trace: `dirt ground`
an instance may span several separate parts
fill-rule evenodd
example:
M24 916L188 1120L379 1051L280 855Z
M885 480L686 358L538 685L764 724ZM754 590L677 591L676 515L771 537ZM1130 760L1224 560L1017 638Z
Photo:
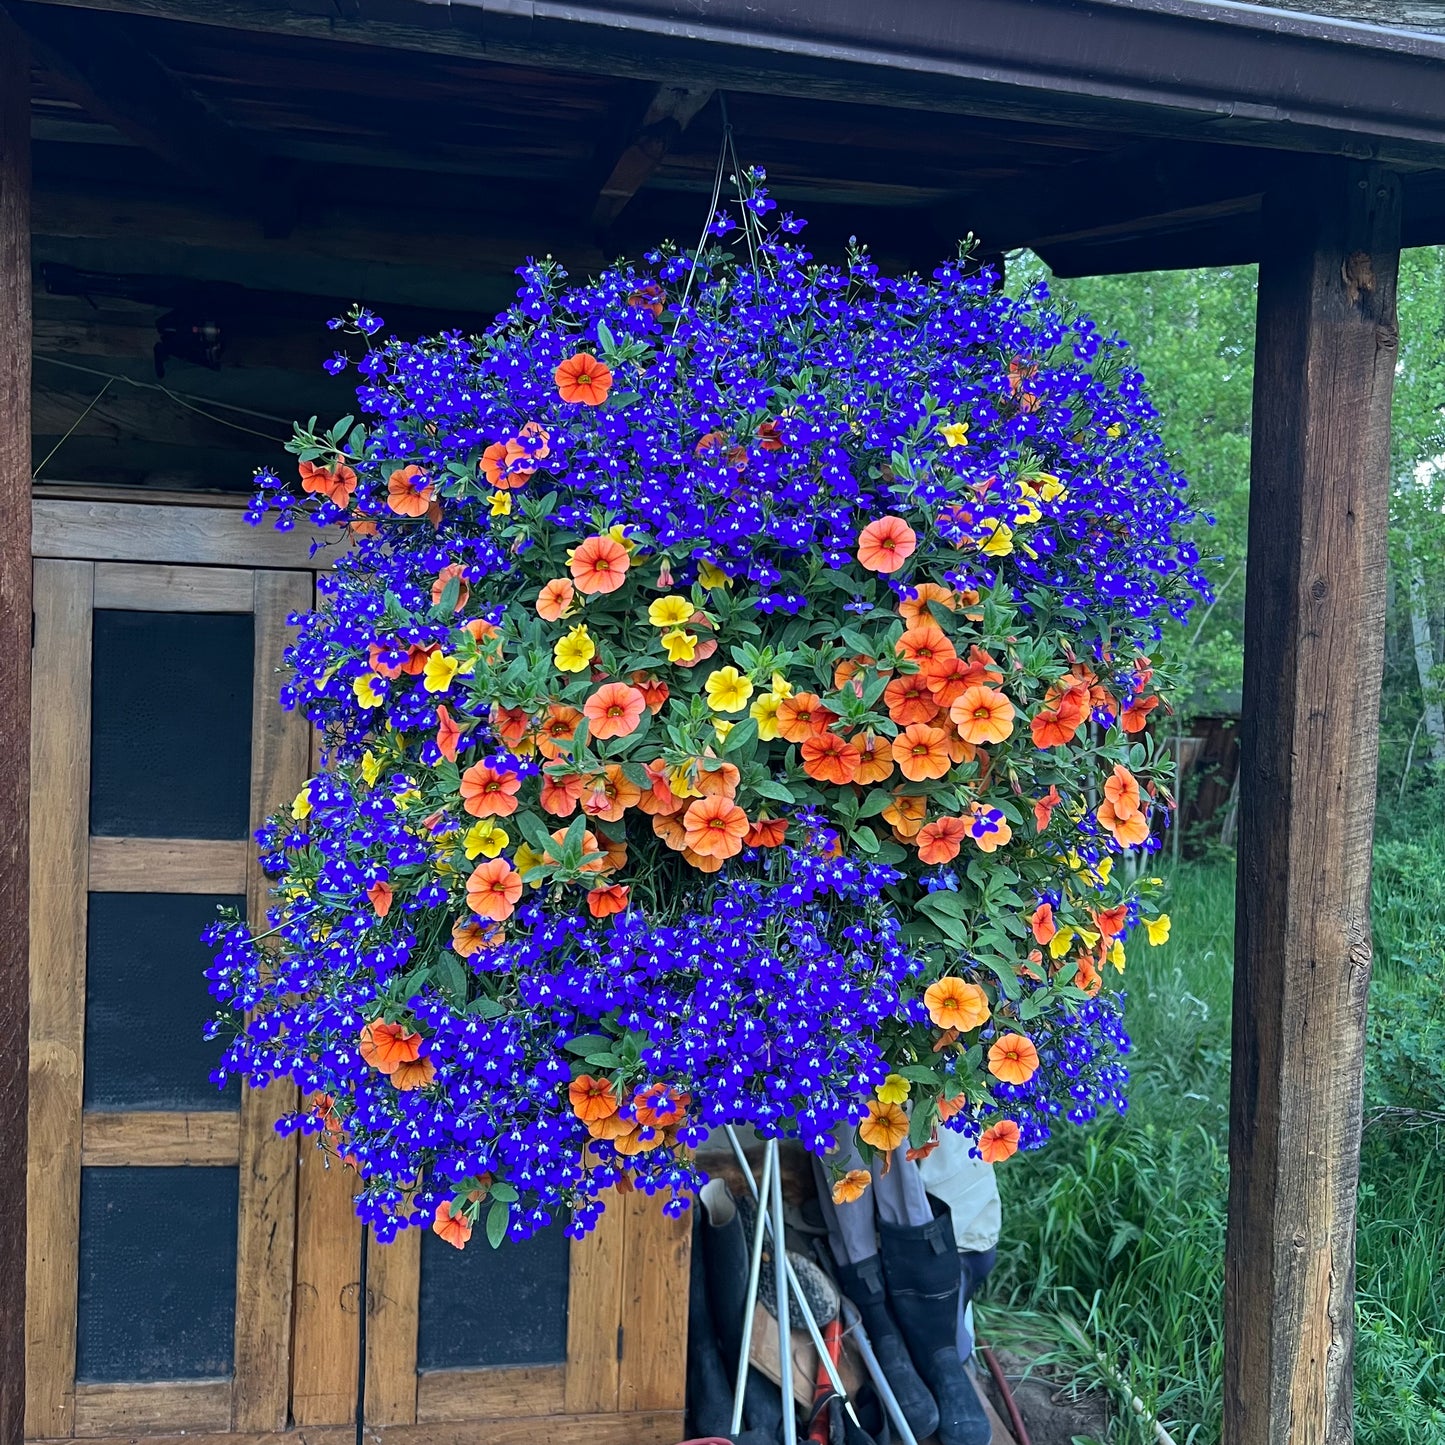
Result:
M1029 1434L1031 1445L1100 1445L1107 1440L1111 1413L1109 1399L1098 1393L1076 1392L1070 1380L1055 1367L1033 1363L1029 1355L999 1348L994 1350ZM1004 1403L987 1371L980 1369L980 1379L985 1384L993 1404L1006 1422L1008 1418Z

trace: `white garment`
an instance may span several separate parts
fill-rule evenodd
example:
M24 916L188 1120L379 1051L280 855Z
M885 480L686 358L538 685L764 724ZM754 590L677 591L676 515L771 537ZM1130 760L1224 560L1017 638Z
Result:
M1001 1231L1000 1200L993 1167L971 1152L971 1142L965 1135L941 1127L938 1147L918 1165L925 1189L949 1207L958 1251L980 1252L996 1247Z

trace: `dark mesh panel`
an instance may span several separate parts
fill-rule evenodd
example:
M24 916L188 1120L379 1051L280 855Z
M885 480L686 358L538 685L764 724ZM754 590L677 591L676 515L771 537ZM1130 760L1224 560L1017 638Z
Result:
M248 835L254 623L250 614L150 613L101 609L94 613L92 715L91 832L103 836L176 837L239 839Z
M230 1376L233 1367L238 1174L234 1168L186 1167L84 1168L80 1207L77 1378L83 1381L148 1381Z
M219 1060L222 1045L202 1039L203 1024L217 1009L202 974L211 956L200 940L202 930L215 921L217 906L230 905L244 910L245 898L207 895L91 893L89 899L84 1086L84 1107L109 1110L233 1110L239 1107L235 1084L222 1094L207 1079Z
M558 1223L523 1244L506 1241L499 1250L492 1250L479 1227L463 1251L458 1251L428 1230L422 1241L418 1365L422 1369L562 1363L566 1358L569 1259L570 1243Z

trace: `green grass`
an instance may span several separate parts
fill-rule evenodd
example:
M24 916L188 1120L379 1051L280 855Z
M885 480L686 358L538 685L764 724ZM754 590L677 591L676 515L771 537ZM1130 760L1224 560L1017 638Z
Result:
M1109 1438L1113 1445L1157 1445L1150 1418L1156 1416L1180 1445L1211 1445L1220 1439L1223 1251L1228 1174L1226 1153L1233 928L1233 870L1214 865L1183 867L1173 883L1171 944L1130 950L1128 1019L1135 1046L1130 1113L1086 1130L1061 1128L1049 1148L1000 1169L1005 1218L1000 1264L980 1310L983 1333L1001 1342L1043 1344L1088 1387L1107 1390L1117 1403L1123 1379L1143 1403L1144 1414L1116 1408ZM1381 1116L1366 1129L1359 1200L1356 1421L1359 1445L1445 1445L1445 1171L1438 1162L1445 1133L1445 1001L1440 982L1445 953L1445 831L1418 843L1382 843L1377 850L1375 917L1377 961L1367 1073L1367 1109Z

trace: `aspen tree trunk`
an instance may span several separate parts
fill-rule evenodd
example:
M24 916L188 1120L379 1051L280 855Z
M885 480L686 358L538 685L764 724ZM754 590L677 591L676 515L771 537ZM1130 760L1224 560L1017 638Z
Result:
M1426 594L1423 564L1407 543L1409 608L1415 661L1424 703L1423 719L1433 761L1438 764L1445 763L1445 712L1440 699L1439 684L1434 675L1435 662L1433 641Z

